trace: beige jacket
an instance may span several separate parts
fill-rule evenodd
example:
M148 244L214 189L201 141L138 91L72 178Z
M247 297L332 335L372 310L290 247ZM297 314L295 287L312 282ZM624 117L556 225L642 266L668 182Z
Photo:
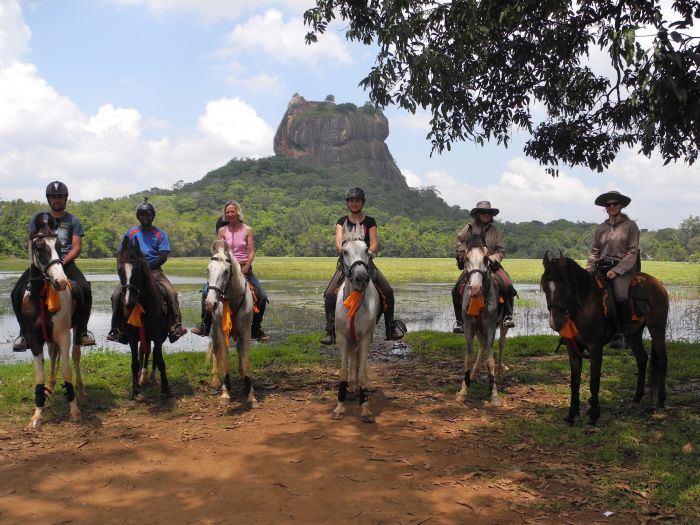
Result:
M505 244L503 235L497 227L492 222L486 225L482 225L473 219L458 233L454 243L455 248L457 252L467 249L467 239L471 231L471 235L483 235L485 243L491 259L499 262L505 258Z
M594 271L596 262L602 259L612 259L620 262L612 270L619 275L623 275L635 269L638 257L640 232L635 222L626 215L620 214L620 221L613 225L607 220L598 226L594 234L591 250L587 265L587 270Z

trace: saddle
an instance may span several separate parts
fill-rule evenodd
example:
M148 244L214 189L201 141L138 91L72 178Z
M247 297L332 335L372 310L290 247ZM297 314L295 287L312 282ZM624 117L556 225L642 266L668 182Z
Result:
M646 276L640 273L633 273L628 294L632 305L632 321L640 321L644 319L646 313L649 309L649 299L648 294L644 286L647 280ZM614 322L617 314L616 300L612 281L604 277L607 270L603 274L598 273L594 274L594 280L603 306L604 316Z
M501 305L505 303L505 293L504 295L505 288L505 284L500 277L493 273L492 274L491 284L495 286L498 291L498 304ZM462 298L464 295L464 290L468 283L468 279L463 279L459 288L459 293Z

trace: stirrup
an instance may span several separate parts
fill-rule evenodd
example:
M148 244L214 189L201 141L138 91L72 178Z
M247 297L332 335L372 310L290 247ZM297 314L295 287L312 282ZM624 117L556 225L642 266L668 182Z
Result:
M513 319L512 316L508 315L504 317L502 323L504 328L511 328L515 327L515 324Z
M325 335L319 340L320 343L326 345L333 345L335 342L335 337L333 332L326 331Z
M15 340L13 344L13 351L16 352L22 352L27 350L27 345L26 340L23 334L20 334Z
M207 328L206 324L203 322L201 322L191 329L190 330L191 333L199 336L204 337L209 335L209 331Z
M80 346L92 346L96 344L96 342L93 334L88 330L86 330L81 336L80 342Z
M462 334L464 333L464 329L463 324L461 321L457 321L453 324L452 331L453 333L458 334Z
M612 337L609 344L610 348L617 349L624 349L626 344L624 334L620 332L616 332Z
M117 328L112 328L106 337L107 340L110 341L115 342L119 342L121 338L121 334L119 329Z

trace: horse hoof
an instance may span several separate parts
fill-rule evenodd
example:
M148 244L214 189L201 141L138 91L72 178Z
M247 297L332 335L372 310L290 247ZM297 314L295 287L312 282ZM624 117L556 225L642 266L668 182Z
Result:
M259 405L256 399L255 401L250 402L248 403L249 409L256 409L260 406Z
M455 399L457 403L464 403L467 397L467 395L460 392L456 395Z
M42 424L42 420L40 419L36 419L32 418L29 423L27 428L29 429L27 430L38 430L41 428Z
M331 417L335 420L342 420L344 417L344 412L332 412Z
M503 403L502 399L496 396L493 396L490 401L490 405L493 407L500 407L504 404Z
M166 400L174 398L174 396L170 390L163 392L162 391L160 395L161 399Z
M373 415L363 415L362 417L361 415L361 420L363 423L372 424L375 422L375 419Z
M70 418L71 422L72 422L76 423L81 421L81 414L77 413L79 414L71 414Z

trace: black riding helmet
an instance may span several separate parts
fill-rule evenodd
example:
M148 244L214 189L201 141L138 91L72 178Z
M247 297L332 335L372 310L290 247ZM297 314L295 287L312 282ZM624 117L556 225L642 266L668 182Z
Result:
M57 181L53 181L47 185L46 190L46 196L47 198L52 195L60 195L68 197L69 192L67 186L63 182Z
M136 215L138 219L138 213L142 211L150 212L155 218L156 212L154 207L152 204L148 202L148 198L144 196L144 202L139 204L136 209Z
M352 198L360 198L364 203L366 199L365 191L359 187L352 187L347 190L345 198L346 202L347 201Z

